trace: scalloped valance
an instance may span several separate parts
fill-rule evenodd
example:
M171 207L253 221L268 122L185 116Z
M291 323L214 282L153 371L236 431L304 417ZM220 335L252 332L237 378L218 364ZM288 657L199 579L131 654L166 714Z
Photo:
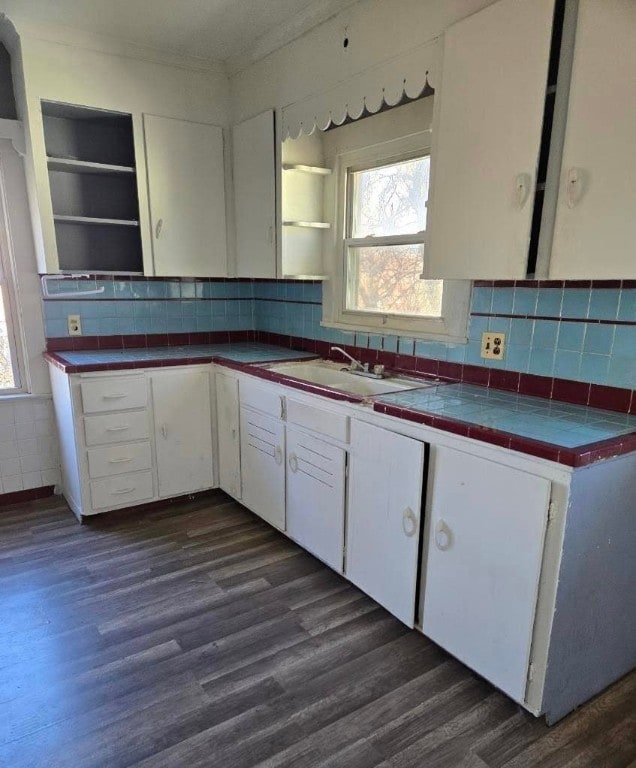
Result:
M316 129L324 130L333 125L340 125L348 119L357 119L363 114L378 112L384 105L395 106L405 97L413 99L418 97L428 88L434 88L439 76L441 53L440 38L429 42L395 58L346 79L333 88L285 107L282 112L283 139L296 138L302 133L309 135Z

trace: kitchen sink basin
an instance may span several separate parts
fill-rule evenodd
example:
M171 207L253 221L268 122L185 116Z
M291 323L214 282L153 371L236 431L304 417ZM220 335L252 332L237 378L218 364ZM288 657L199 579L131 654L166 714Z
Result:
M339 363L319 360L308 362L294 362L271 364L267 366L269 370L288 377L349 393L363 397L367 397L405 390L416 389L436 385L438 381L429 381L398 376L379 379L369 378L351 373Z

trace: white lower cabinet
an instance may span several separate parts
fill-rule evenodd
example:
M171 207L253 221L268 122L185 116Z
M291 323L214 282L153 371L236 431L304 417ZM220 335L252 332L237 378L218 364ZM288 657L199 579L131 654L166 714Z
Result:
M426 529L422 629L426 635L519 702L524 702L550 496L551 484L547 479L451 448L432 446L429 468L429 500Z
M240 417L240 446L242 489L242 503L265 520L280 530L285 530L285 430L283 421L242 405Z
M425 443L352 419L348 492L345 573L349 579L408 626L414 627L420 533L420 514L422 497Z
M217 418L219 484L220 488L239 501L241 497L240 442L239 391L239 383L237 377L233 375L217 372L215 378Z
M180 495L212 487L214 483L211 412L210 373L206 370L174 370L154 372L150 375L152 393L158 486L158 496L165 497Z
M344 536L346 454L343 449L287 426L286 433L287 465L286 496L287 533L302 546L322 560L336 571L342 572Z

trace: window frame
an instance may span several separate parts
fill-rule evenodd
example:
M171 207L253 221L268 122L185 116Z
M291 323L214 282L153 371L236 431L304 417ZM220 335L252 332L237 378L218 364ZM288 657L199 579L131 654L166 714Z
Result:
M369 238L349 238L353 209L352 203L353 185L349 183L349 173L431 155L431 131L423 131L414 134L358 149L343 152L336 157L334 179L334 231L330 279L325 285L322 325L326 327L377 334L401 335L429 340L463 343L467 341L468 314L470 298L470 281L444 280L441 318L354 310L346 308L347 273L347 252L352 240L358 248L366 241L370 244L423 244L426 249L426 230L417 234ZM432 194L430 187L427 207L427 231L429 227Z
M27 393L27 379L25 367L24 347L21 335L20 315L18 308L17 278L14 259L9 219L9 208L7 196L7 180L3 160L0 152L0 292L3 300L11 365L15 386L11 388L0 388L0 398Z

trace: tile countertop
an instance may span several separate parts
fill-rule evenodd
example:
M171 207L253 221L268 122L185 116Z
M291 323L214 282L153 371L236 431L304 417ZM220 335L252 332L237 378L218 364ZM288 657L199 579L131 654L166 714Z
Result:
M232 361L241 364L249 364L315 358L315 354L308 353L277 346L258 343L240 342L238 343L173 346L132 349L106 349L102 350L46 352L44 356L46 360L67 373L76 373L126 369L131 368L158 367L212 362L221 359Z
M371 399L375 411L426 425L570 466L577 467L636 450L636 417L621 413L512 393L483 386L459 383L444 383L437 386L376 396ZM193 364L219 361L241 370L254 364L316 358L315 354L262 343L239 342L234 343L127 349L45 352L45 360L68 373L76 373ZM360 402L363 398L276 374L265 369L252 369L256 375L307 391L341 400Z
M412 390L375 397L374 411L406 419L572 466L583 466L596 461L636 450L636 417L621 413L512 393L471 384L450 383L422 390Z

